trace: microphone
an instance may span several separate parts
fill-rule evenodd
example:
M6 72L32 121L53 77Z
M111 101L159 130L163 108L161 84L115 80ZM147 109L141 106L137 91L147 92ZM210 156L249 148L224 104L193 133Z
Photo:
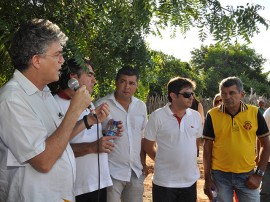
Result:
M75 78L70 78L72 79L69 79L68 83L68 87L73 90L75 91L79 89L80 86L79 85L78 79L77 81Z
M78 80L74 78L70 78L72 79L69 79L68 83L68 87L73 90L75 91L79 89L80 88ZM90 114L91 112L94 116L96 114L95 110L91 108L91 104L87 107L90 111Z

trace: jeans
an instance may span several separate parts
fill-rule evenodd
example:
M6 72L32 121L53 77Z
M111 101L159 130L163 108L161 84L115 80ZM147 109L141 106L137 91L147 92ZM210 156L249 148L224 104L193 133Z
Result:
M260 197L261 202L270 202L270 162L268 162L267 167L265 173L265 175L263 177L261 186Z
M132 175L130 181L130 182L123 181L112 178L113 184L113 186L107 188L107 202L143 202L144 182L145 177L142 173L139 179L136 175L132 170Z
M238 173L225 172L217 170L212 170L212 178L216 188L217 194L217 201L220 202L232 202L233 200L233 190L235 190L237 197L239 202L260 202L259 189L250 189L245 186L245 182L246 182L248 176L254 173L254 170L250 171L251 172L236 174Z
M197 200L197 196L196 181L192 186L183 188L172 188L164 187L153 184L152 191L153 202L196 202Z

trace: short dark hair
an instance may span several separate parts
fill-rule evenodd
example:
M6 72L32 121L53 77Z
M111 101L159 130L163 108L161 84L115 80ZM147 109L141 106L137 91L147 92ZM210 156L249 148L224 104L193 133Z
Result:
M77 63L75 59L72 58L65 62L64 66L61 70L61 72L59 80L59 85L60 89L64 90L68 88L68 82L70 78L70 74L77 74L79 78L83 72L87 71L84 66L81 65ZM85 64L87 64L91 66L93 69L93 62L89 59L84 59Z
M171 99L170 93L174 93L176 94L184 88L188 87L193 89L193 91L196 87L196 83L193 81L187 78L180 77L176 77L174 78L173 78L169 81L167 85L168 97L169 102L172 102L172 97Z
M240 78L236 77L228 77L224 79L220 82L219 89L221 93L221 87L230 87L234 85L236 85L237 88L239 93L243 91L244 90L243 88L243 84Z
M27 69L29 65L29 60L35 55L45 53L50 43L59 41L63 47L68 39L65 34L61 31L59 27L48 20L42 19L34 19L29 21L28 21L20 26L20 27L14 35L9 52L15 69L20 70L18 71L23 71Z
M139 79L139 75L137 69L133 68L129 66L125 66L123 67L118 71L116 76L115 81L118 81L121 75L133 76L137 76L136 77L137 82Z

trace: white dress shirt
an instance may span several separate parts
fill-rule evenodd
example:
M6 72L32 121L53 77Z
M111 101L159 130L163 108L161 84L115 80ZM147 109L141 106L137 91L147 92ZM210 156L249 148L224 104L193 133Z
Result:
M109 155L109 163L110 173L112 177L118 180L126 181L130 181L132 169L136 174L138 178L142 173L142 166L140 158L141 145L141 141L143 134L147 121L147 113L146 106L144 102L134 97L133 96L127 112L116 100L113 93L97 101L96 107L97 106L105 102L110 106L110 114L109 118L112 118L117 121L122 121L124 130L121 137L116 138L114 141L115 146L113 150ZM106 122L103 123L103 128L105 128Z
M46 86L43 91L39 91L34 84L29 81L21 72L15 70L14 76L0 91L0 115L1 113L0 123L0 202L13 202L17 201L24 202L58 202L64 199L71 201L74 200L75 164L75 160L73 152L69 144L67 146L65 150L48 173L41 173L35 170L27 161L32 158L38 155L45 150L45 141L56 129L60 124L63 117L59 116L60 110L49 90Z

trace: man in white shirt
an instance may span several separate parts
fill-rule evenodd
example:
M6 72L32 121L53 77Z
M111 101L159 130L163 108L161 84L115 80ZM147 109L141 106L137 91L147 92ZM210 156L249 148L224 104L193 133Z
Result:
M64 61L62 53L62 47L68 38L61 31L58 26L47 20L39 19L34 19L21 26L15 34L11 45L10 54L12 60L14 64L15 72L13 78L0 89L0 149L1 153L0 158L0 202L12 202L16 201L27 202L68 201L74 201L75 165L75 158L69 142L77 133L85 129L85 123L81 120L77 122L80 115L91 102L88 90L83 86L78 89L72 99L71 104L67 112L65 117L61 116L60 110L49 90L47 84L58 80L61 67ZM98 116L107 116L110 110L104 109ZM86 119L89 124L93 124L95 119L87 115Z
M195 86L194 82L186 78L177 77L170 80L167 86L168 96L169 103L153 112L150 116L145 131L144 149L151 159L155 161L155 165L153 179L153 185L152 192L153 202L162 202L167 201L174 202L183 201L196 202L197 198L196 183L200 176L200 173L197 164L197 148L196 143L197 139L201 137L202 133L202 121L200 113L190 108L192 104Z
M110 113L109 117L117 121L123 121L123 131L122 136L114 140L114 150L109 155L109 164L110 172L113 182L113 186L107 189L107 202L142 202L143 200L144 183L143 165L145 165L145 155L141 162L140 156L141 150L141 142L145 126L147 122L147 112L145 103L133 96L138 86L138 81L139 77L137 71L133 68L127 66L119 70L116 76L115 82L116 88L115 92L104 97L97 101L98 105L105 102L110 106Z
M73 138L70 142L76 158L76 175L75 188L76 202L106 202L106 187L111 186L112 182L109 171L108 162L108 157L107 153L110 153L113 149L114 144L108 141L117 137L102 137L101 120L98 120L98 125L94 124L87 129L83 130L80 134ZM71 99L76 92L68 87L68 81L72 78L78 81L79 86L85 85L90 94L93 92L93 88L96 82L95 75L92 67L93 63L89 60L85 59L85 68L78 65L74 59L70 59L62 70L59 82L60 89L54 97L59 105L63 114L65 114L70 104ZM79 119L83 119L83 117L90 114L90 111L87 107L84 112L80 115ZM105 103L97 108L91 103L91 110L95 109L97 111L104 105L109 106Z

